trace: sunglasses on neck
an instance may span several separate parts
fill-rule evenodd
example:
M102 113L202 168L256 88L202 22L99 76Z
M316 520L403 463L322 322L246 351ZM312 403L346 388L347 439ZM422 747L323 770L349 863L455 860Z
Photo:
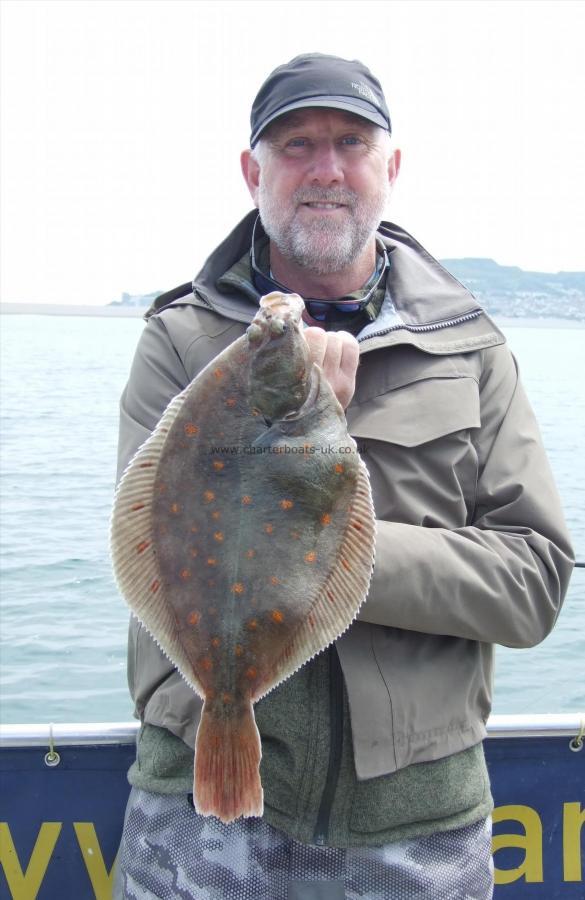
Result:
M382 247L382 253L377 256L376 277L365 295L358 300L353 297L341 298L332 300L303 298L306 310L312 318L320 323L328 323L341 322L346 317L363 310L367 305L378 288L383 277L389 265L386 249ZM255 253L255 241L256 227L260 218L259 216L254 224L250 254L250 263L255 285L262 294L277 290L284 293L294 293L287 286L283 285L271 276L261 271L256 262Z

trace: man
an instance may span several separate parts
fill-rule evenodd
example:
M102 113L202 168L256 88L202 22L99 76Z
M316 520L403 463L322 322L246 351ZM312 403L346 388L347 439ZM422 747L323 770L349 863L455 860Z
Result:
M400 163L400 152L392 148L390 118L379 81L360 63L312 53L277 68L262 86L252 108L251 148L242 154L242 172L259 213L249 214L210 257L192 284L158 298L148 317L121 406L120 472L154 427L168 402L219 352L245 331L263 295L277 288L306 297L306 338L341 402L369 470L378 523L375 571L366 604L346 634L257 704L255 713L262 740L263 819L245 819L228 826L196 814L191 804L192 751L201 703L139 625L131 623L128 675L141 727L120 857L117 896L243 900L302 898L489 898L492 894L490 843L491 797L481 742L491 704L493 644L528 647L543 639L555 623L572 567L569 539L540 437L503 336L470 295L407 232L380 220Z

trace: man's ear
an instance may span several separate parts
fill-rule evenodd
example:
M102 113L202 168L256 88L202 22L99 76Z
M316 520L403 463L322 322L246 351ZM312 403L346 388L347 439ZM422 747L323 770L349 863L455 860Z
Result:
M259 189L260 167L253 155L251 150L247 149L241 153L240 163L243 176L255 205L258 206L257 198Z
M392 153L388 161L388 177L390 186L392 187L398 176L401 162L401 153L400 149L395 149Z

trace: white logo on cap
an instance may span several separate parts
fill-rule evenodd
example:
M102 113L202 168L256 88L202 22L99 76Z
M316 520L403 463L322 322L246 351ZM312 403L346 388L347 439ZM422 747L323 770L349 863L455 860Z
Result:
M377 105L377 100L375 95L370 87L362 83L351 82L351 87L358 91L359 94L371 102Z

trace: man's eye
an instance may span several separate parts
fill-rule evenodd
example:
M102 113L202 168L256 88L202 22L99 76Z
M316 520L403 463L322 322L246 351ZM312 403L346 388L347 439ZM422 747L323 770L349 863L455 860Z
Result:
M308 140L304 138L297 138L289 139L286 144L286 148L302 148L308 146Z
M363 143L362 139L358 136L354 135L347 135L342 140L342 144L350 146L359 145Z

